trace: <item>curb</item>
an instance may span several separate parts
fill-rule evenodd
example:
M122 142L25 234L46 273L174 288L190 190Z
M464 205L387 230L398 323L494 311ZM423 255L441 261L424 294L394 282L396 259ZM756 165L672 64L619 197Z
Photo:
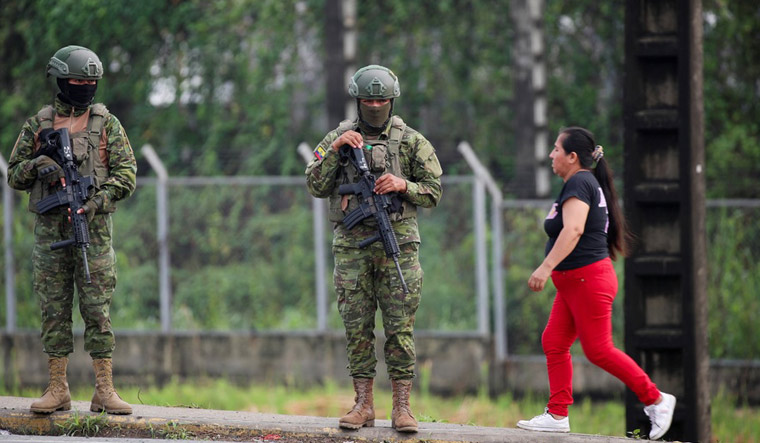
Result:
M142 405L133 405L133 415L106 415L102 418L106 421L97 437L168 438L243 441L315 442L345 443L359 441L374 442L521 442L529 441L538 442L586 443L621 442L627 438L580 434L559 434L539 433L511 428L495 428L453 424L420 422L419 433L403 434L391 429L389 420L376 420L376 426L355 431L343 430L337 427L337 418L299 416ZM0 428L20 435L62 435L61 427L79 417L96 417L100 414L89 412L89 402L72 401L72 411L59 411L49 415L34 414L28 409L34 399L19 397L0 397Z

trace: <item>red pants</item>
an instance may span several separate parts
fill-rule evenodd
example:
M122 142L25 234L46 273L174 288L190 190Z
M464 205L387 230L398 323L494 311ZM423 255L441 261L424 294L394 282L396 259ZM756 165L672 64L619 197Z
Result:
M611 326L611 317L613 302L618 289L618 281L610 259L606 258L592 264L572 270L552 272L552 280L557 290L551 313L542 337L543 350L546 356L550 389L549 412L561 416L568 416L568 406L573 403L572 392L572 378L573 372L570 348L578 337L588 360L618 378L635 393L644 405L653 404L660 396L659 390L644 371L626 354L613 346Z

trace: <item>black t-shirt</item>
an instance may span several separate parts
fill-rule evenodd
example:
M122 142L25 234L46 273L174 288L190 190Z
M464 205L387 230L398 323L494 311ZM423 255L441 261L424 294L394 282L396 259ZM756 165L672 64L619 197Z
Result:
M589 211L583 234L573 250L555 269L560 270L567 270L582 267L608 257L607 236L609 221L606 200L598 182L592 173L588 171L579 171L570 178L564 185L557 200L555 201L551 210L545 219L544 228L549 238L546 245L545 254L548 255L555 243L563 227L562 212L562 205L570 198L575 197L589 205Z

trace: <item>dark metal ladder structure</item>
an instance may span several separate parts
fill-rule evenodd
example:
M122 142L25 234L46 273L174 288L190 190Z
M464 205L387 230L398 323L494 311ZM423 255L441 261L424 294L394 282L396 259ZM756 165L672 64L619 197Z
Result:
M631 230L637 238L625 265L625 350L646 371L661 390L676 395L678 402L671 430L664 436L666 440L708 441L710 433L710 393L708 385L707 313L705 239L705 198L702 81L702 15L701 0L627 0L625 14L625 82L624 87L625 163L624 180L626 216ZM643 435L649 430L648 418L642 413L642 405L631 391L626 390L626 424L628 432L639 428Z

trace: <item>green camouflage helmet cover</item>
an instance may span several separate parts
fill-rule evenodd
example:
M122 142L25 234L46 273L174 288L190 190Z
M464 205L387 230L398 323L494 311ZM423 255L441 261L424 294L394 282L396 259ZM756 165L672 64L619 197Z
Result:
M397 76L388 68L378 65L368 65L358 70L352 77L348 87L349 95L354 98L361 99L393 99L400 96L400 88Z
M59 49L51 58L47 65L47 76L51 75L57 78L71 78L89 80L98 80L102 78L103 73L103 69L101 61L95 53L89 49L81 46L71 45Z

